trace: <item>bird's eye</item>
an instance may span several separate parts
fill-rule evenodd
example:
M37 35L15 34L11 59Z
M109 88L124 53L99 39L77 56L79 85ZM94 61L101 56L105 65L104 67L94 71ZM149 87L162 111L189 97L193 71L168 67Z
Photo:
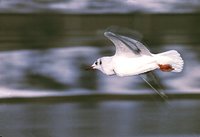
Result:
M101 66L102 62L100 59L100 64Z
M96 65L99 63L95 62L95 66Z

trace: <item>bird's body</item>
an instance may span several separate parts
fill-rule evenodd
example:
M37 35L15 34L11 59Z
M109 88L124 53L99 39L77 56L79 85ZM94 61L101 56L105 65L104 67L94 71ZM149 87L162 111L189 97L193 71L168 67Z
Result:
M104 35L108 38L114 43L116 50L115 54L112 56L102 57L98 59L94 63L91 67L93 69L97 69L101 71L107 75L128 76L137 75L152 71L156 69L160 69L161 71L168 72L181 72L183 68L184 63L179 53L175 50L171 50L157 54L153 54L140 42L131 38L120 35L115 34L111 32L105 32Z
M112 65L112 72L111 70L109 74L109 72L103 71L102 72L108 75L112 75L115 74L119 76L127 76L136 75L150 71L155 69L159 67L156 62L155 58L153 57L144 55L144 56L136 58L129 58L121 56L113 56L109 58L111 58L111 62L110 62Z
M156 60L153 56L149 56L143 55L143 56L135 58L131 58L123 57L113 56L113 68L116 74L116 75L121 76L128 76L141 74L155 69L159 67L157 64Z

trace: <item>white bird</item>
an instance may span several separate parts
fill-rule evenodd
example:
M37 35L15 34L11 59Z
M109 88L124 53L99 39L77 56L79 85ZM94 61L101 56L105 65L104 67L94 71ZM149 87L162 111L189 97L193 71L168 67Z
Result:
M123 77L124 76L129 76L142 74L158 69L165 72L180 72L182 71L184 62L179 53L175 50L171 50L161 53L157 54L153 54L140 42L131 38L124 36L112 33L113 32L105 32L104 35L114 43L116 50L115 54L112 56L108 56L102 57L96 60L90 68L93 69L97 69L103 72L104 74L109 75L115 75ZM149 83L142 77L159 95L165 94L158 91Z

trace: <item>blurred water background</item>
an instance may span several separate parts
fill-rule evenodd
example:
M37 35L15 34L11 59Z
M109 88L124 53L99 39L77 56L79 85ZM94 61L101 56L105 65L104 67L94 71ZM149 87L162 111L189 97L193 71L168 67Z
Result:
M4 137L10 136L23 137L31 136L54 137L68 136L71 137L135 137L179 137L192 136L196 137L200 136L199 124L200 116L200 100L200 86L199 82L200 78L200 66L199 62L200 58L200 31L199 27L200 21L200 0L125 0L56 0L0 0L0 135ZM89 72L84 70L85 65L90 65L98 58L102 56L114 54L114 45L102 35L111 26L118 26L120 28L127 28L136 32L140 37L148 46L153 53L161 52L172 49L178 50L182 55L185 62L185 66L182 73L164 73L156 70L156 73L165 90L165 93L169 94L169 101L164 103L160 101L151 89L137 76L120 78L115 76L106 76L100 72Z

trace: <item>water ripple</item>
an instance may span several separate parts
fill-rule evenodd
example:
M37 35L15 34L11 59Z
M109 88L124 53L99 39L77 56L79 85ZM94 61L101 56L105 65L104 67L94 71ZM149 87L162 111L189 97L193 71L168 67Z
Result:
M88 13L92 14L113 13L131 13L135 12L156 13L184 13L199 12L200 2L196 0L189 0L191 1L183 0L182 1L176 0L167 0L169 1L160 0L154 1L156 0L123 0L125 1L117 0L106 0L108 1L100 0L102 1L94 0L70 0L66 1L62 0L56 1L48 1L26 0L1 0L0 3L0 12L5 13L17 13L15 12L21 13L25 13L46 12L51 12L70 13L75 14L73 13L84 14Z

